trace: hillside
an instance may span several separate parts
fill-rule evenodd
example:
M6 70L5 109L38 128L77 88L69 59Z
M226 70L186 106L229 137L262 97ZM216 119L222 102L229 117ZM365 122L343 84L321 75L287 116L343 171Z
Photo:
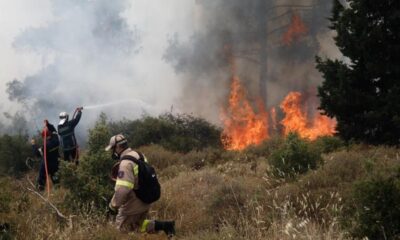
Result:
M358 219L363 213L355 201L369 201L355 194L357 184L370 182L377 179L384 181L393 175L399 191L399 175L395 174L400 165L400 149L384 147L375 147L360 145L344 146L322 155L322 160L314 170L310 169L307 173L284 177L274 175L269 160L277 149L288 144L287 140L274 139L259 146L238 152L210 149L199 151L192 151L186 154L169 151L157 145L153 145L140 148L157 169L162 187L162 198L151 208L151 217L163 219L175 219L177 224L177 235L174 239L348 239L350 235L359 233L359 225L366 224ZM65 221L56 217L55 212L38 196L27 190L30 186L26 178L34 179L37 173L32 170L21 178L5 177L1 178L2 190L0 194L1 203L0 218L2 222L10 224L10 230L2 232L1 239L167 239L164 235L143 235L136 238L120 234L113 228L111 219L107 219L104 209L97 207L95 203L70 201L70 189L63 186L53 186L49 199L69 220ZM320 142L306 143L316 151L327 151L331 145L324 145ZM392 196L386 191L385 196L398 200L399 192ZM393 229L386 229L387 233L395 231L399 231L398 226ZM375 191L370 183L369 192ZM91 190L96 191L96 186Z

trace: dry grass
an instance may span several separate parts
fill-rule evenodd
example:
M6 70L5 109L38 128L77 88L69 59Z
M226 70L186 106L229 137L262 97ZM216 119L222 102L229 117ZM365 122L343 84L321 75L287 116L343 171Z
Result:
M356 146L351 149L332 153L324 156L324 165L319 168L293 180L277 179L268 174L267 156L258 153L248 160L245 153L235 155L231 153L224 154L211 151L207 153L193 152L186 157L159 149L152 155L147 154L150 161L155 160L160 168L159 172L162 186L162 198L152 207L151 216L155 218L176 220L178 236L174 239L196 240L231 239L252 239L256 240L267 239L346 239L346 232L340 228L338 217L342 210L342 203L352 183L368 175L374 168L383 171L400 165L400 153L396 148ZM61 222L47 205L36 196L25 190L27 183L25 179L17 180L5 177L2 181L2 191L0 199L10 206L10 211L0 210L0 222L10 222L15 239L166 239L165 234L132 236L121 234L114 228L113 224L100 214L98 209L92 209L90 205L81 213L74 213L62 206L67 190L54 188L50 199L66 215L71 216L71 222ZM195 159L194 163L203 157L211 160L198 170L184 163L184 159ZM223 157L223 160L214 160L215 156ZM34 177L37 173L30 173L30 178ZM144 148L145 152L152 150Z

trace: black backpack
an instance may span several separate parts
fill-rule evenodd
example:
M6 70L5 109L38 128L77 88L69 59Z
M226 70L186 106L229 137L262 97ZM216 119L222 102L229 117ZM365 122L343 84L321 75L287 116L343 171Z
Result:
M157 177L155 170L151 165L146 162L144 157L142 153L137 152L141 158L137 159L134 156L126 155L120 160L130 160L138 165L138 179L139 189L135 190L134 191L137 197L145 203L149 204L155 202L160 198L161 192L161 188L159 183Z

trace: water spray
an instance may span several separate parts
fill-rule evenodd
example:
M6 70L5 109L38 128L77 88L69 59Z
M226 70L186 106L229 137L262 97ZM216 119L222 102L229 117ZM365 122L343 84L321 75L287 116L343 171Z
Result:
M150 108L153 107L149 104L141 100L137 99L125 99L123 100L113 101L111 102L98 104L81 107L82 109L84 108L85 110L90 109L94 109L98 108L109 107L113 105L124 103L134 103L140 106L142 106L146 108Z

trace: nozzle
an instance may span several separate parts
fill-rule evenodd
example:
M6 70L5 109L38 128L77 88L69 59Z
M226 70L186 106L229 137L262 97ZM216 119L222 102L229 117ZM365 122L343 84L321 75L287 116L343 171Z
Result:
M83 110L83 106L79 107L78 106L76 110L78 111L82 111Z

